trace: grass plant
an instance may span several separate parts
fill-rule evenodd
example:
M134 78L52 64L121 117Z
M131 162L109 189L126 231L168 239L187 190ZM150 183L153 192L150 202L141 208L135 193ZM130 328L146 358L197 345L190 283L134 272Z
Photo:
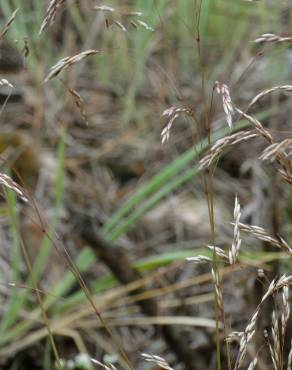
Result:
M88 125L83 130L90 129L92 123L86 114L87 102L78 92L78 82L85 69L97 78L97 88L108 85L114 90L121 108L120 119L125 131L142 122L143 114L138 96L142 89L148 89L155 52L163 60L163 48L172 50L167 56L178 54L180 70L166 77L176 86L191 80L197 101L188 105L190 98L182 99L172 89L167 95L169 120L162 140L169 146L182 114L186 113L193 122L193 146L179 154L149 179L138 186L122 201L120 206L100 227L101 235L115 248L115 242L127 237L145 213L175 192L179 192L187 183L197 181L202 183L208 209L211 239L206 242L210 249L181 249L164 253L157 253L133 262L133 266L141 275L142 279L123 285L109 272L89 283L85 277L99 261L90 246L86 246L73 257L56 233L66 202L66 180L73 172L66 144L71 140L70 126L57 127L53 137L57 161L51 219L44 220L33 195L7 175L1 173L1 183L5 189L5 203L10 222L11 256L11 270L8 296L0 321L0 358L16 357L11 363L11 369L22 369L17 355L38 343L43 343L43 369L64 369L69 364L62 360L56 338L69 337L78 351L89 358L88 368L98 365L106 369L114 369L116 365L104 364L88 355L87 340L79 331L101 332L104 337L95 339L102 350L116 355L121 368L128 369L136 368L116 327L131 325L129 321L121 319L123 304L136 314L139 302L154 298L158 300L166 295L207 284L212 284L214 294L198 294L198 301L210 302L214 297L214 319L181 315L163 315L131 318L135 325L172 325L176 322L189 327L212 328L216 350L215 369L254 369L258 361L266 364L262 348L253 344L253 357L250 349L268 301L273 301L269 328L261 337L273 369L291 369L291 350L287 353L287 335L289 328L291 274L281 273L281 261L288 256L291 265L291 241L259 225L250 225L240 221L243 210L238 195L232 194L235 199L232 244L217 248L218 235L214 213L214 192L217 166L231 148L254 137L263 141L266 146L257 160L273 163L275 170L275 178L288 186L292 183L291 139L289 135L279 139L276 130L268 128L263 124L281 113L280 98L273 100L270 108L257 108L260 103L274 94L290 95L292 88L287 81L287 67L279 61L286 51L292 37L282 25L283 13L279 4L265 2L220 0L173 1L169 0L150 1L136 0L124 5L114 1L103 7L89 0L82 5L76 2L53 0L47 4L39 1L2 0L1 11L6 22L18 7L17 13L7 32L7 37L20 51L25 37L29 39L29 55L26 59L26 67L29 72L33 88L44 93L41 111L46 112L46 99L51 96L55 102L47 101L59 126L65 117L60 112L67 107L63 91L74 101L76 110ZM237 272L272 266L272 262L278 266L279 275L270 277L263 271L262 296L257 298L257 305L241 332L232 332L224 290L225 279L233 280ZM31 261L19 227L25 214L20 212L18 197L27 199L43 237L33 263ZM265 57L266 87L253 95L248 106L241 108L241 95L251 67ZM197 264L206 263L209 268L208 272L179 281L173 281L166 286L154 287L156 281L162 281L180 265L193 262ZM40 285L53 249L68 268L62 279L46 289ZM242 57L241 46L254 40L253 49L260 45L261 51L247 50L256 57L242 66L236 59ZM160 355L143 353L144 360L166 369L173 369ZM253 244L246 242L247 251L242 249L244 232L262 243L263 251L249 251ZM258 25L249 33L247 27L251 19L257 19ZM217 125L221 110L228 125ZM170 299L164 307L179 307L180 303ZM40 132L39 143L50 142L44 132ZM20 268L25 263L28 275L24 281ZM228 74L234 64L241 73ZM268 35L267 25L280 33ZM63 34L59 36L57 27L64 24ZM147 292L138 290L148 285L154 284ZM186 306L193 304L194 300L186 297ZM137 20L137 12L143 12L143 18ZM234 352L232 340L238 342ZM48 119L45 112L41 119ZM217 99L220 103L218 113Z

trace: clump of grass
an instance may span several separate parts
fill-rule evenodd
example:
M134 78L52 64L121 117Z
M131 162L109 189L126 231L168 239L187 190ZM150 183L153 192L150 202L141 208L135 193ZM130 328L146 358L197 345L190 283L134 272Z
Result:
M143 213L164 196L188 179L200 174L207 200L211 233L211 238L208 242L211 254L192 257L188 261L210 263L211 278L214 286L216 328L217 368L221 370L222 342L222 330L226 344L227 369L238 369L245 365L245 359L248 353L248 346L255 336L259 319L264 305L271 297L275 301L281 297L281 309L275 304L272 312L270 334L267 332L265 336L274 368L282 369L285 362L291 367L291 350L286 358L284 351L285 338L290 314L289 297L289 289L292 283L292 276L283 275L270 281L264 294L244 329L240 332L229 334L230 328L225 316L224 292L222 288L221 264L236 268L237 263L241 263L242 237L241 232L246 232L258 239L278 248L291 256L291 246L281 237L272 235L263 228L241 222L241 208L238 197L236 197L233 215L233 239L230 247L226 250L216 246L216 225L214 215L214 197L213 180L215 165L227 148L252 139L262 137L268 145L259 158L276 163L280 176L290 184L292 183L292 163L290 157L291 139L285 139L280 142L276 141L272 133L253 115L247 113L259 100L276 91L290 93L292 89L290 85L277 86L262 91L253 98L246 109L240 110L234 103L230 89L226 83L218 82L213 83L211 99L208 94L208 82L206 78L206 69L202 52L201 27L201 18L202 2L195 0L195 15L196 41L200 71L200 100L204 107L202 115L192 108L172 106L162 113L169 120L161 133L162 143L168 141L173 123L183 115L194 118L199 134L199 141L195 143L195 151L180 159L178 164L161 175L147 186L105 225L103 230L109 240L114 240L125 233ZM39 219L45 237L49 239L74 276L96 317L114 343L125 368L135 369L120 340L116 336L98 309L94 298L75 262L57 237L53 238L47 229L47 225ZM53 336L58 332L57 324L51 325L46 312L54 300L53 296L44 302L41 295L44 291L38 288L38 283L34 278L34 272L27 255L26 249L20 241L33 284L32 290L37 294L38 304L47 328L59 370L63 367ZM154 30L148 24L140 19L140 12L120 13L110 6L96 6L95 11L112 14L110 18L105 15L106 28L113 24L124 32L128 31L125 24L119 20L127 21L135 29L141 27L148 31ZM219 140L213 132L211 111L214 90L221 96L227 127L223 135ZM48 82L72 65L100 52L96 49L88 49L72 56L63 58L53 66L43 82ZM40 29L40 34L54 22L58 8L64 1L52 0L49 5ZM24 200L30 199L19 185L7 175L0 174L0 183L13 191ZM292 38L263 33L255 42L260 43L273 42L277 43L290 42ZM195 169L183 175L173 183L169 182L190 160L201 157ZM161 356L143 354L145 360L165 369L173 369ZM83 118L87 121L83 102L78 92L63 83L75 100ZM239 340L239 348L236 358L232 359L228 338L235 337L235 333ZM233 132L237 129L236 120L245 119L253 129L241 127L239 132ZM138 76L134 82L129 94L131 106L139 80ZM256 356L249 362L248 369L254 369L260 358L260 348ZM106 369L115 369L114 365L108 365L96 360L90 362ZM16 16L14 12L1 34L5 35ZM137 76L141 74L141 62L136 71ZM142 207L132 212L141 200ZM133 298L133 302L139 302L142 296ZM126 293L131 292L132 287L127 287ZM2 84L10 86L4 78ZM12 282L10 287L17 287ZM164 320L158 317L161 323ZM118 18L113 18L117 14Z

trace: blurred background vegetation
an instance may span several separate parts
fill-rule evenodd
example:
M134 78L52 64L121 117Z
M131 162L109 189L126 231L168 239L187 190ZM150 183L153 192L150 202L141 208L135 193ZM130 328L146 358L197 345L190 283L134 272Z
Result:
M198 354L196 368L214 368L215 354L214 327L206 328L190 318L214 318L211 279L207 269L186 263L185 257L206 253L204 248L210 241L208 212L197 164L207 144L198 127L187 117L180 117L173 127L169 143L161 146L160 133L165 123L162 112L171 106L191 107L202 122L204 111L200 87L201 79L195 35L195 2L191 0L140 0L118 1L68 0L58 8L55 20L43 33L39 33L49 2L36 0L2 0L0 7L2 27L18 7L16 17L0 45L0 74L14 85L14 89L4 86L0 88L1 114L0 147L3 171L7 171L30 192L36 205L30 206L20 203L11 191L6 191L1 206L1 282L0 366L4 369L54 369L54 359L33 287L38 285L62 359L75 361L80 353L127 368L98 321L93 317L85 294L55 248L68 251L92 292L94 301L110 325L115 326L115 334L138 369L155 369L141 360L140 351L164 355L176 369L189 369L160 338L164 334L154 330L155 320L151 316L147 322L137 304L143 297L127 295L131 288L115 271L84 231L86 223L92 223L109 248L125 254L147 282L149 290L162 306L160 317L171 325L176 316L180 334L186 338L191 351ZM251 42L264 33L291 34L292 7L290 1L203 0L200 23L202 56L206 80L206 93L210 102L215 80L226 83L230 88L233 101L240 107L245 107L255 95L264 89L291 83L292 69L292 51L290 43L264 46ZM279 182L274 167L258 162L263 146L257 142L253 146L243 144L226 154L219 162L214 175L214 194L216 226L216 244L225 249L231 244L233 231L230 225L236 192L243 206L243 219L282 235L292 244L291 186ZM234 321L233 329L239 328L256 306L258 298L249 292L255 283L257 267L284 272L292 267L281 253L248 239L242 258L249 267L232 271L222 266L226 279L227 316ZM260 103L252 112L280 138L291 137L291 99L276 94ZM44 83L49 69L61 59L88 49L97 49L101 52L67 69L57 79ZM214 98L211 114L214 139L228 133L219 100ZM24 245L32 264L32 273L28 273L22 253ZM95 6L111 6L115 12L98 11ZM234 131L248 125L242 119L233 127ZM190 317L187 325L181 324L178 317ZM141 19L149 27L137 26L135 19ZM115 266L124 263L117 253ZM233 286L230 276L232 272L238 280ZM72 90L80 96L78 107ZM142 16L128 15L133 11L142 12ZM245 276L251 269L250 282Z

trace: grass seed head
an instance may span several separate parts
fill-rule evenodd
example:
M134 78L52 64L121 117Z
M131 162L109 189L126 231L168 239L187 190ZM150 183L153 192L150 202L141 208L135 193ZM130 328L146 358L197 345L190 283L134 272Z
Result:
M58 8L67 0L52 0L49 5L46 12L45 17L41 25L39 33L40 34L53 23L56 17L57 12Z
M83 60L88 57L100 53L100 51L95 49L90 49L73 56L69 56L64 58L59 61L52 67L51 68L49 73L45 79L44 81L45 83L52 79L60 74L60 72L66 69L72 65Z
M216 81L215 83L215 87L218 94L221 95L222 99L223 109L226 115L226 119L228 125L231 129L233 121L232 116L234 113L233 103L232 102L229 89L227 85L225 84L221 84L220 82Z
M141 355L144 359L145 361L154 363L159 367L166 370L174 370L166 361L165 359L159 356L153 354L149 354L143 353Z

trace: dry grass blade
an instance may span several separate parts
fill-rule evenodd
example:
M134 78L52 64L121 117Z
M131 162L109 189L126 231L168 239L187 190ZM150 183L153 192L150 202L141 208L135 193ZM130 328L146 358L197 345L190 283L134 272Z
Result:
M117 326L147 326L152 325L165 326L169 326L173 325L178 326L199 327L212 329L216 329L216 322L215 320L203 317L183 316L165 316L158 316L136 317L132 317L132 316L120 318L112 318L110 321L111 327ZM104 325L91 319L82 321L82 328L87 329L95 327L101 327ZM222 328L221 323L218 327Z
M58 7L59 7L67 0L52 0L49 5L46 12L45 17L42 23L39 33L40 34L51 24L54 22L56 15Z
M18 7L12 14L10 18L4 26L2 30L0 32L0 41L3 38L9 29L11 25L15 19L16 15L18 11Z
M85 51L73 56L69 56L62 59L52 67L51 68L49 73L45 79L44 81L45 83L57 76L58 76L61 71L68 68L69 67L73 64L74 64L83 60L89 56L98 54L100 51L95 49L91 49L86 51Z
M159 367L166 370L174 370L166 361L165 359L159 356L151 354L142 353L141 355L144 359L145 361L154 363Z

